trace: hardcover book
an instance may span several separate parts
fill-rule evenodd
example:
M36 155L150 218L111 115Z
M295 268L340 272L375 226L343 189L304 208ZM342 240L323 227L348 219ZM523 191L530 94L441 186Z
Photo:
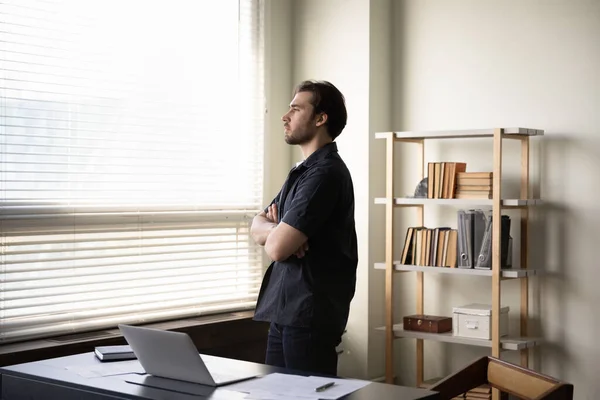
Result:
M126 360L135 359L136 357L133 351L129 345L118 345L114 346L101 346L95 347L95 353L96 357L102 361L122 360Z

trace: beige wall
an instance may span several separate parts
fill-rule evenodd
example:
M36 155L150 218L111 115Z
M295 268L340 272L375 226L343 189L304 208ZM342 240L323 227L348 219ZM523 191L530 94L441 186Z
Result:
M293 86L292 79L292 32L290 28L292 17L292 0L265 1L265 101L266 105L265 134L265 167L264 174L265 178L264 193L265 203L269 202L278 192L292 166L292 153L290 148L284 141L281 117L287 110Z
M368 225L369 233L369 263L363 267L368 271L369 325L367 371L366 376L372 379L382 377L385 373L384 363L385 343L383 332L372 330L385 324L385 277L383 272L372 267L375 262L381 262L385 256L385 207L373 204L373 198L385 196L385 181L382 177L382 173L385 169L385 149L383 140L376 140L371 132L388 131L392 125L393 113L392 103L393 99L392 39L393 41L393 0L371 0L369 21L370 25L369 58L369 130L361 134L369 138L369 171L368 175L369 197Z
M527 126L546 130L543 140L533 142L532 183L548 205L532 213L530 266L544 269L548 274L531 282L532 329L546 339L548 343L533 354L532 367L575 383L577 399L600 399L599 367L600 347L594 337L600 330L600 298L595 277L600 216L596 196L600 187L600 88L600 0L551 0L461 1L295 0L289 10L291 54L289 62L292 85L305 78L329 79L348 97L349 125L339 139L340 153L349 165L355 181L360 259L358 284L345 345L348 351L341 359L341 375L375 379L383 373L383 336L372 329L382 323L383 285L381 272L372 270L372 263L383 258L383 210L372 206L373 197L383 196L384 144L372 139L373 131L443 129L509 126ZM490 280L482 277L426 276L426 312L449 314L453 306L473 301L489 302ZM470 170L491 170L491 142L483 140L459 141L427 144L426 160L465 160ZM426 342L426 377L446 374L476 356L487 353L486 349ZM396 341L398 381L414 385L414 341L405 339ZM408 145L400 149L399 195L413 192L415 184L414 153ZM504 194L517 191L519 148L514 142L505 144ZM414 275L404 274L397 277L398 316L415 311ZM516 332L519 282L503 282L503 303L511 307L511 331ZM455 209L443 207L427 211L427 225L455 225ZM403 237L405 225L414 223L414 215L399 211L397 237ZM518 244L519 231L517 226L511 230ZM515 353L504 353L506 359L515 360ZM510 211L515 225L519 211ZM289 60L286 46L284 60ZM299 154L292 152L294 162Z

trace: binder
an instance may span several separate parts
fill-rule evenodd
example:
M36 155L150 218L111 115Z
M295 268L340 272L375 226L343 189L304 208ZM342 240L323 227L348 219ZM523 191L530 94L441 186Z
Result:
M476 263L476 258L480 253L481 248L486 228L486 218L484 212L479 209L472 210L458 210L458 268L474 268Z
M493 220L492 216L490 215L487 220L485 232L481 249L478 255L475 268L480 269L492 269L492 242ZM509 250L512 251L510 232L511 221L509 216L505 215L501 215L501 268L506 268L509 264ZM512 264L512 256L511 260L510 264Z
M458 216L457 226L458 236L458 268L471 268L471 264L469 247L471 230L470 229L470 214L467 214L465 210L459 210L457 214Z

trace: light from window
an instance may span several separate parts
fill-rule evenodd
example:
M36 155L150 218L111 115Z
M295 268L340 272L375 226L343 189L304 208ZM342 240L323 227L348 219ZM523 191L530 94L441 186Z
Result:
M101 0L44 2L33 0L11 0L0 3L2 18L0 50L0 343L107 327L122 323L137 323L254 307L261 276L261 253L248 234L251 218L261 205L263 180L262 49L262 14L258 0L182 1Z

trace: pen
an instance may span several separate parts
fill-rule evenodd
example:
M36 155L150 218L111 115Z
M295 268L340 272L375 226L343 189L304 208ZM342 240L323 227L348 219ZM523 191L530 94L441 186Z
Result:
M321 392L327 389L335 384L335 382L330 382L325 384L321 386L320 386L315 389L316 392Z

